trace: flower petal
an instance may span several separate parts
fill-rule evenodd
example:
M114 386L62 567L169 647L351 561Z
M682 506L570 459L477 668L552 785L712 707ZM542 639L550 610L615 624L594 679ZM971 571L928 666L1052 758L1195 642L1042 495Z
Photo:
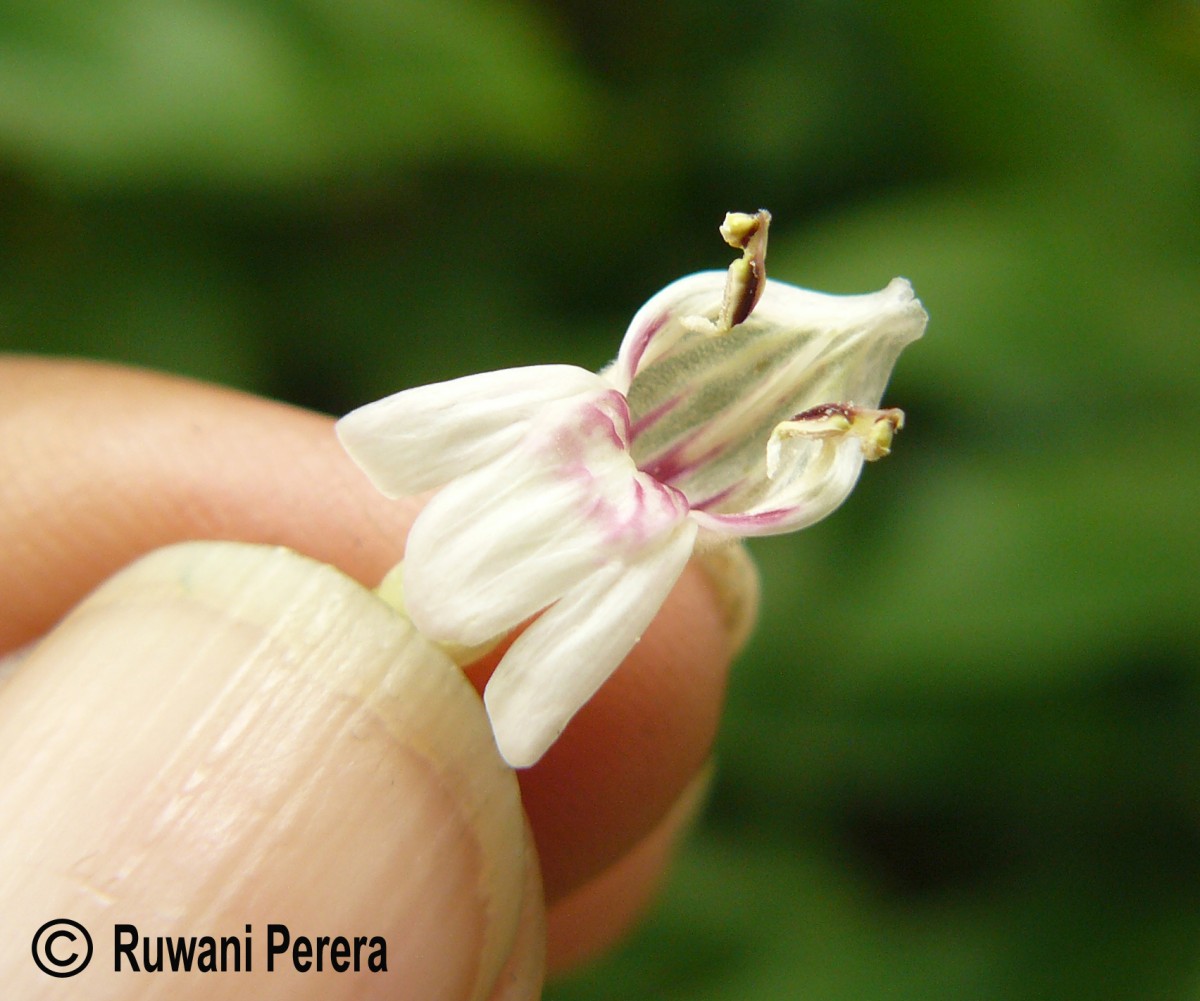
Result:
M881 291L867 295L831 296L772 281L747 321L724 333L684 332L669 349L638 371L628 394L635 435L631 451L640 468L683 491L693 508L725 514L748 512L769 488L765 452L773 429L796 414L835 400L870 408L877 406L900 351L923 332L927 316L906 280L896 279Z
M485 701L500 751L512 767L533 765L566 727L567 723L614 671L651 622L682 571L692 551L698 527L690 521L680 524L663 543L628 560L613 560L586 577L526 630L506 653L485 690Z
M780 469L759 501L745 510L726 513L694 510L691 517L704 528L719 534L743 537L782 534L802 529L832 513L847 497L856 483L864 462L863 446L853 435L830 439L786 438L774 442L775 459Z
M678 493L638 472L627 452L628 414L624 398L610 390L549 408L533 429L506 455L445 487L419 516L408 539L405 564L407 608L414 623L430 639L470 646L487 641L549 605L601 564L655 544L687 516L686 504Z
M335 429L345 449L384 495L395 497L435 488L494 459L515 445L526 432L532 419L551 404L602 389L605 385L598 375L572 365L545 365L495 371L406 390L353 411L338 422Z
M726 271L704 271L676 280L658 292L637 311L624 336L616 361L605 374L619 391L626 392L636 373L651 363L691 329L684 321L694 317L714 319L720 314L727 278Z
M830 400L846 400L865 407L877 407L902 348L923 336L928 317L907 279L895 278L878 292L856 295L834 295L814 292L784 283L768 282L767 290L752 316L760 323L782 327L796 334L809 334L820 350L811 363L804 398L795 402L797 412Z

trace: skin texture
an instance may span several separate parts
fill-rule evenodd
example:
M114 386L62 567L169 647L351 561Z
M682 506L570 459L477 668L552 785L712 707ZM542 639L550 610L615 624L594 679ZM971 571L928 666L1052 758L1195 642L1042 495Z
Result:
M12 357L0 360L0 651L13 652L44 637L87 594L144 553L185 540L227 540L285 546L372 588L400 558L419 500L395 502L380 497L337 445L329 418L235 392L161 375L90 363ZM456 875L444 861L445 883L472 878L492 903L483 920L507 921L500 939L509 952L500 972L437 973L455 997L537 997L548 937L550 971L600 951L626 930L662 876L676 833L687 821L716 729L731 650L721 607L702 572L690 566L644 639L541 762L512 780L487 754L478 753L480 775L463 772L462 791L490 781L490 803L514 802L526 812L533 851L519 827L492 825L488 850L526 859L523 876L492 880L476 859ZM179 659L169 644L185 642L182 622L195 624L195 608L179 606L161 612L173 626L127 613L120 589L91 626L99 638L87 649L118 649L117 637L146 630L147 649L160 652L165 671ZM41 648L0 691L0 719L35 719L19 699L66 698L82 683L78 670L51 649ZM136 689L120 703L102 686L89 690L85 730L112 716L126 719L161 710ZM367 927L392 895L386 882L368 880L353 905L359 926ZM488 732L478 699L452 697L464 728ZM288 997L328 996L320 978L298 980ZM429 805L423 824L441 830L427 776L417 784ZM471 682L480 689L499 654L467 670ZM461 964L453 927L447 927L442 961ZM447 779L451 814L464 817L464 795ZM322 767L336 768L340 752L355 762L353 745L328 751ZM151 570L136 568L123 587L134 593ZM305 578L321 571L303 560L285 570ZM415 747L418 738L398 725L397 747ZM23 677L27 668L58 680L38 685ZM331 851L326 838L307 847L315 859ZM221 669L234 654L211 643ZM210 634L240 636L224 619ZM18 757L0 755L0 768L19 769ZM422 747L422 754L454 756L452 740L444 751ZM398 751L379 760L389 769L403 756ZM437 940L421 943L421 954L438 952ZM59 848L52 837L41 848L50 856ZM56 647L79 650L80 639ZM78 616L62 628L81 629ZM0 770L0 785L15 779Z

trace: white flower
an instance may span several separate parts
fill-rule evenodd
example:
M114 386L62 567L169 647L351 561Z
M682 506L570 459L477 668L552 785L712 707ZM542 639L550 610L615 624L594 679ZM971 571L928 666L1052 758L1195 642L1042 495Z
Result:
M404 605L413 622L430 640L469 647L492 640L545 609L507 651L487 687L484 697L501 753L515 768L533 764L637 642L677 579L698 541L790 532L833 512L853 488L864 460L886 455L902 413L876 409L900 350L922 334L927 317L907 282L898 278L877 294L843 297L820 294L765 279L766 214L730 215L721 231L746 254L726 272L704 272L680 279L658 293L635 314L614 364L599 374L564 365L516 368L408 390L354 411L337 424L342 444L382 492L394 497L442 486L417 519L409 536L404 566Z

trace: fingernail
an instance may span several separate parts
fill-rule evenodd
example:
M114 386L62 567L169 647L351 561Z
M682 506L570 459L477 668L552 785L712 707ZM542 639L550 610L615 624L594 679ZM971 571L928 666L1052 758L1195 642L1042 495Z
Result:
M114 923L133 924L143 936L250 936L255 964L235 984L258 997L289 995L297 980L266 968L269 925L283 925L295 937L376 937L385 943L387 972L320 975L319 997L485 998L513 947L525 876L524 825L515 778L499 759L479 698L454 665L385 604L338 571L285 550L228 543L193 543L154 552L107 582L38 646L0 692L0 856L6 864L0 879L0 942L17 943L53 915L98 923L95 969L87 971L89 991L115 998L134 989L136 974L114 972ZM211 979L179 977L135 984L175 998L212 996ZM11 984L33 975L27 951L0 949L0 981ZM56 983L43 975L20 997L37 997Z
M531 864L527 869L527 878L522 902L523 906L517 938L514 942L508 961L498 976L488 1001L534 1001L541 997L546 969L546 919L543 890L538 867ZM533 858L536 854L532 829L526 823L526 849Z
M740 541L701 549L697 553L697 560L711 586L721 612L723 625L729 638L731 656L736 656L748 641L757 619L760 594L760 582L758 570L746 547Z
M16 672L20 664L24 661L32 647L31 643L0 655L0 687Z

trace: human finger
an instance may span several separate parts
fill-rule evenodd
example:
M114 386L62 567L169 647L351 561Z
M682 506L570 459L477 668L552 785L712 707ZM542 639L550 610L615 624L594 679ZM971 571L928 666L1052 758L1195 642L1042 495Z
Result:
M709 784L710 770L704 770L688 787L678 801L650 834L609 868L556 903L547 915L547 967L551 974L568 971L590 960L625 936L648 908L659 888L679 840L701 808Z
M157 551L109 580L39 644L0 692L0 877L0 978L21 998L57 997L62 987L16 948L50 920L72 919L91 931L94 961L72 984L72 997L138 997L204 998L243 991L256 997L479 999L491 997L517 943L522 945L504 985L509 998L536 998L539 988L540 893L515 780L495 751L485 713L456 666L371 593L335 570L282 549L224 543L193 543ZM178 970L159 937L196 941L192 976L137 977L161 964ZM71 958L45 942L43 970ZM203 936L235 943L207 952Z
M405 535L419 504L381 498L337 446L329 418L234 392L166 376L97 364L11 358L0 365L0 552L0 601L8 612L0 624L0 648L12 648L41 633L89 590L142 552L182 539L224 538L284 545L340 568L370 587L402 556ZM717 725L732 632L748 616L729 613L739 602L719 599L708 576L692 566L638 646L540 763L519 776L541 857L548 898L555 900L602 872L652 831L707 759Z

